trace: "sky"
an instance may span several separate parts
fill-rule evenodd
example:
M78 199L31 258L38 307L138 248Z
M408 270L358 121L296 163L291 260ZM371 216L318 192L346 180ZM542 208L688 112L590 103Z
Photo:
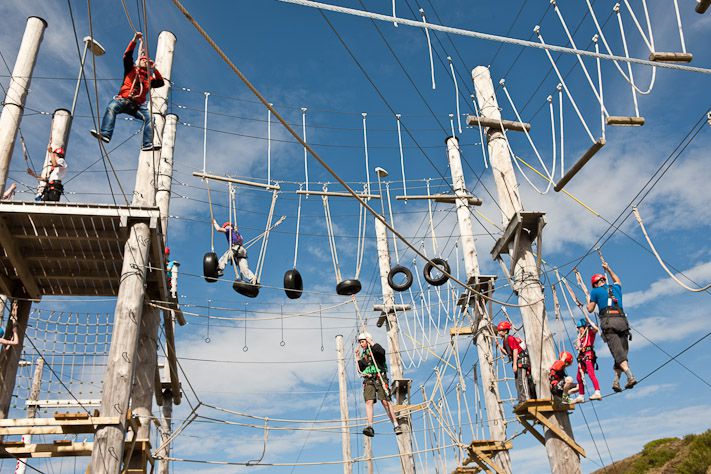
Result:
M581 466L585 473L639 451L649 440L709 430L708 373L707 329L709 292L687 292L668 277L652 254L630 210L636 204L661 258L694 289L711 282L711 263L708 152L711 142L709 73L632 66L643 127L605 127L606 144L566 187L570 195L544 191L547 183L523 164L551 171L558 177L592 144L570 100L563 91L563 137L561 141L558 80L544 51L430 31L433 71L423 29L337 14L271 0L184 1L185 7L234 63L301 136L305 116L307 140L336 173L356 189L380 192L374 169L379 166L390 172L381 185L383 197L390 191L393 226L430 257L446 257L456 276L464 277L455 211L448 204L396 200L395 196L448 192L451 183L444 140L453 133L460 139L466 187L484 203L472 211L480 272L498 276L496 299L516 301L490 251L503 229L496 191L478 128L458 127L455 87L447 56L451 57L461 115L473 114L471 69L488 65L504 119L529 121L535 152L525 134L509 132L509 143L523 170L515 170L525 210L546 212L542 251L547 312L556 347L570 350L574 324L564 304L560 320L555 318L550 287L556 281L554 268L573 282L572 266L577 266L586 281L601 269L596 244L623 282L625 306L633 329L629 364L642 382L634 389L576 409L571 415L575 436L588 453ZM322 201L317 195L300 200L294 191L305 187L304 150L274 119L171 2L147 2L146 16L141 2L113 2L10 0L0 6L5 25L0 31L0 53L12 69L27 16L36 15L48 21L21 124L32 164L39 167L47 143L52 110L70 107L79 68L78 40L92 32L107 54L87 60L67 151L66 199L73 202L125 204L133 190L140 139L137 122L118 120L106 167L88 130L120 85L122 52L133 33L130 23L145 33L151 52L162 29L177 35L169 110L179 116L168 237L173 257L181 262L180 298L188 324L175 330L185 401L174 409L175 425L179 427L199 401L198 417L176 437L171 455L182 460L279 463L339 462L341 455L335 335L345 336L349 410L353 420L364 415L360 384L353 361L354 339L363 323L382 345L386 337L371 307L382 300L372 215L366 219L365 239L358 239L359 208L352 199L329 200L342 277L355 277L362 244L361 290L355 303L337 294ZM450 447L449 427L462 427L461 442L486 436L475 348L463 337L451 346L448 328L463 322L451 301L462 291L453 284L430 289L421 277L423 262L402 244L390 242L391 259L416 270L412 292L398 294L397 301L415 306L400 319L405 375L412 380L411 403L433 398L432 410L413 414L418 472L450 472L457 466L459 451ZM258 298L248 300L232 291L229 270L224 281L208 284L202 277L202 256L212 249L208 197L204 184L191 174L204 170L265 183L268 175L281 186L274 214L287 219L270 234ZM534 41L536 24L546 44L570 45L555 9L546 1L395 0L398 17L421 20L417 10L422 7L429 23ZM110 321L115 300L47 297L34 306L32 325L74 395L96 399L102 373L94 366L108 348L106 336L92 354L73 356L84 372L70 373L57 356L67 339L39 328L58 313L62 327L71 328L72 314L83 320ZM600 106L575 56L551 54L572 97L594 139L601 137ZM546 450L514 420L510 401L505 402L514 472L548 472ZM685 43L696 67L711 68L708 40L711 14L695 14L692 0L678 0ZM264 231L272 193L240 186L235 195L238 223L247 241ZM611 61L601 61L604 103L610 115L635 115L630 85ZM672 2L649 1L649 14L656 51L681 51L680 39ZM273 467L197 464L176 460L172 472L339 472L340 464ZM583 2L557 2L577 47L592 50L595 26ZM375 470L379 473L400 472L394 435L376 407ZM612 1L591 2L612 53L625 56ZM293 267L299 201L301 215L296 266L304 277L305 293L300 300L288 300L281 289L283 273ZM18 183L17 200L32 200L32 183L18 142L8 178ZM630 57L646 58L650 53L623 3L622 18ZM307 158L309 189L344 190L312 157ZM211 182L213 211L218 222L227 220L230 201L227 185ZM334 4L390 15L392 2L328 0ZM601 391L610 393L612 359L599 340ZM86 459L34 463L43 472L74 472ZM22 369L15 404L22 408L32 370ZM362 457L361 425L350 428L352 457ZM68 398L55 381L42 387L46 398ZM205 93L209 91L206 155L203 151ZM642 2L629 3L646 32ZM596 60L586 57L584 63L597 87ZM400 114L405 189L395 114ZM250 267L256 268L259 244L249 248ZM215 252L226 250L221 234L214 236ZM520 326L519 309L508 307L508 315ZM499 386L505 398L515 389L504 381ZM502 307L494 305L493 322L503 319ZM7 88L9 71L0 65L2 84ZM353 472L367 472L364 462L355 462ZM504 378L504 363L497 360L497 369ZM380 212L380 201L368 202ZM673 362L669 357L688 349Z

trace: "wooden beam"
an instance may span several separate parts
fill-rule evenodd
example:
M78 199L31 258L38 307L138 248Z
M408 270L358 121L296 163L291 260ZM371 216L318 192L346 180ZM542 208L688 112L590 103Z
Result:
M0 273L0 294L4 295L11 298L14 294L15 282L13 281L7 276L3 273Z
M175 347L175 337L173 324L171 310L163 310L164 322L164 330L166 338L166 348L169 371L169 375L173 400L176 405L180 405L182 395L180 385L177 363L177 357Z
M221 176L215 175L199 172L193 172L192 175L196 177L215 180L217 181L228 182L242 185L261 188L271 190L280 190L280 186L278 184L274 185L254 182L240 179Z
M353 194L346 192L318 191L296 190L296 194L305 195L330 196L328 197L346 197L353 198ZM360 197L364 199L379 199L382 197L380 195L376 195L363 193L355 193Z
M396 196L396 200L434 200L435 202L448 203L452 204L456 203L456 200L461 198L457 196L448 194L432 194L430 195L408 195ZM482 205L482 200L472 195L464 197L467 201L468 205L473 206L478 206Z
M688 63L692 61L693 57L692 53L670 52L652 52L649 56L649 61L660 62L675 62Z
M66 419L44 418L4 419L0 421L0 436L18 435L31 434L65 434L94 433L99 426L105 426L118 425L120 422L120 417L89 417L86 419Z
M29 297L33 299L41 298L41 292L33 275L27 266L24 257L18 248L8 227L4 218L0 217L0 244L4 249L11 263L15 269L20 281Z
M42 202L38 203L23 201L3 201L0 205L0 214L16 214L20 215L35 214L39 215L64 216L107 217L120 217L125 216L133 218L146 219L154 218L159 216L159 208L138 206L119 206L95 204L90 205L77 203L51 202Z
M545 437L538 432L536 428L532 425L524 418L522 416L516 415L519 421L524 427L528 431L542 444L545 445L546 443Z
M624 116L608 116L606 120L607 125L616 126L642 126L646 123L644 117Z
M586 453L584 449L579 445L561 429L555 424L551 422L549 418L539 413L534 414L535 419L539 421L551 431L559 438L567 444L581 456L586 457Z
M606 142L604 138L599 138L569 170L565 174L555 185L554 190L559 193L565 186L584 166L605 144Z
M505 474L495 462L482 450L478 448L472 448L473 453L479 458L482 462L490 467L498 474Z
M531 127L531 124L522 122L506 120L500 120L478 116L473 116L469 115L467 118L467 124L470 126L486 127L493 130L501 130L502 128L508 131L517 131L521 132L526 131L530 131Z
M462 327L450 328L450 337L461 336L469 336L473 335L474 332L472 327L468 326L464 327Z

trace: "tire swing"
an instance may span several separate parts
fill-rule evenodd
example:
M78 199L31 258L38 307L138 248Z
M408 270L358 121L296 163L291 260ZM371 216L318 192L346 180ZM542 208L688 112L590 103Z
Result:
M203 258L203 274L206 281L212 283L218 281L218 257L214 250L214 229L212 224L214 217L209 184L209 180L205 178L205 182L207 190L210 213L210 227L211 231L210 235L211 241L211 251L206 253Z
M361 292L362 286L359 277L364 249L364 240L366 221L366 217L363 207L360 206L356 265L355 277L351 279L343 279L338 258L328 196L324 194L322 197L330 249L337 283L336 290L337 294L343 296L351 296ZM328 189L324 186L324 193Z
M296 268L298 253L301 207L302 202L300 194L298 200L298 201L295 243L293 267L285 272L283 280L283 288L288 299L296 299L300 298L303 292L303 280L301 274Z
M434 258L427 262L423 270L423 276L428 283L433 286L440 286L446 283L449 278L444 272L449 273L451 272L450 267L447 261L441 258ZM438 277L432 277L431 272L435 269L439 271L445 271Z
M254 273L255 277L255 283L246 282L238 278L239 272L234 258L231 259L235 274L235 279L232 286L234 291L242 295L250 298L254 298L258 296L261 285L260 284L262 273L264 266L269 237L271 230L282 223L285 219L284 215L276 222L272 224L275 207L279 191L273 190L271 204L264 232L248 241L243 246L246 251L259 240L262 239L260 251ZM236 203L234 191L230 184L230 192L233 198L231 205L234 216L233 222L236 222Z
M412 286L413 282L413 274L408 268L401 265L395 265L389 272L387 277L388 285L394 290L400 292L406 291ZM395 277L399 274L404 275L405 280L401 283L397 283Z

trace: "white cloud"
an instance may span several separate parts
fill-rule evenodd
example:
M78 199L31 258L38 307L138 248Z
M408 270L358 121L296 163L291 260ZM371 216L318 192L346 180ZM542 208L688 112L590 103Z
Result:
M663 278L652 283L647 289L631 292L624 296L624 306L629 308L641 305L653 301L658 298L687 293L687 291L670 278ZM676 274L678 278L693 287L695 283L690 283L679 273L682 273L695 282L700 285L705 285L711 278L711 262L704 262L681 272Z

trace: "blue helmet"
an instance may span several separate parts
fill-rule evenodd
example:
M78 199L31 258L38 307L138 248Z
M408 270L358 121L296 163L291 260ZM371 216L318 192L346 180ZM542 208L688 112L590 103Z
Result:
M588 324L586 319L585 318L581 318L577 321L576 326L577 328L586 327Z

